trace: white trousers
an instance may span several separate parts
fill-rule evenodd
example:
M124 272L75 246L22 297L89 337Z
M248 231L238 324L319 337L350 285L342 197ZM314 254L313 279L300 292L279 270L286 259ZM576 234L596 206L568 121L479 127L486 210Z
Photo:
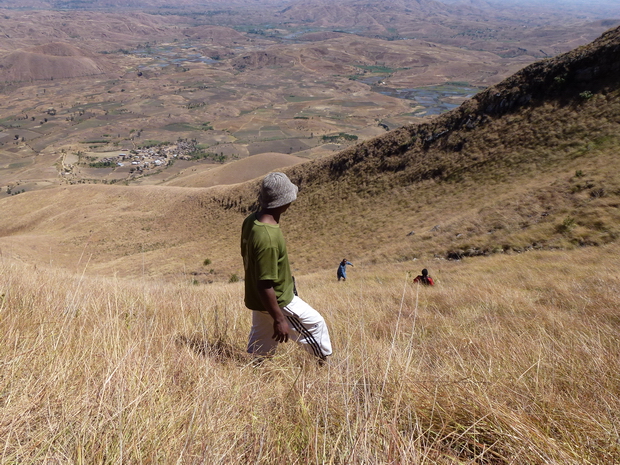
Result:
M307 351L318 358L323 359L332 353L331 343L327 327L324 318L313 308L299 297L294 295L293 301L281 309L288 321L291 331L289 338L297 342ZM273 326L274 320L268 312L252 311L252 326L249 336L247 352L257 355L269 355L274 353L279 343L272 338L274 331Z

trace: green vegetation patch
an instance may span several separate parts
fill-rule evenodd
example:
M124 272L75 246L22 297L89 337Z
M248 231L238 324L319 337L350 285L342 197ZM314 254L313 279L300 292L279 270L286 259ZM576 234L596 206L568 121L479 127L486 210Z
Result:
M618 137L611 135L607 135L601 137L595 138L592 142L592 148L598 149L602 149L609 148L615 146L618 142Z
M451 86L464 87L472 87L468 82L464 81L449 81L444 84Z
M196 126L186 123L173 123L162 127L162 129L173 132L194 131L206 131L214 129L210 122L204 122L200 126Z
M228 157L222 152L218 153L212 152L207 151L205 147L201 144L199 144L194 151L189 154L192 160L211 160L218 163L222 163L226 161Z
M92 140L89 140L80 142L83 144L106 144L110 142L110 140L104 139L96 139Z
M162 127L163 130L172 131L170 132L191 131L197 131L201 129L186 123L173 123Z
M145 140L137 147L142 148L149 148L163 146L171 145L172 143L167 141L149 140Z
M101 161L89 163L88 166L91 168L108 168L116 166L116 163L112 161L108 160L106 161Z
M19 127L21 126L19 124L15 124L15 121L18 121L17 116L14 115L3 118L0 118L0 126L4 126L8 128L12 128ZM26 120L22 120L20 121L24 121Z
M344 133L345 132L342 132L336 135L324 135L320 138L326 142L336 142L340 140L350 141L354 141L358 140L358 136Z
M27 161L29 162L20 162L9 164L8 168L6 169L14 169L21 168L27 166L31 164L31 162Z

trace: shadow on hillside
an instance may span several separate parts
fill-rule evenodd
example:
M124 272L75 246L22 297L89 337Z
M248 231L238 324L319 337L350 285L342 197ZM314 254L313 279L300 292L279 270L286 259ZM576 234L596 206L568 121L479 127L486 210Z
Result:
M223 363L228 361L243 362L247 361L246 355L237 348L219 338L212 342L208 341L205 337L196 335L190 336L179 335L174 342L179 346L183 346L187 347L197 354L201 356L210 358L218 362Z

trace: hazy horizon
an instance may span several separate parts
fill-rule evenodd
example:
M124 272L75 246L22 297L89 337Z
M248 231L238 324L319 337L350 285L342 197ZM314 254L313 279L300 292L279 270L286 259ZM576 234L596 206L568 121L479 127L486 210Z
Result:
M218 10L235 10L249 8L255 11L262 6L275 12L282 10L301 3L310 3L318 2L336 5L351 5L351 0L233 0L229 1L217 0L184 0L171 5L161 0L95 0L88 2L81 0L0 0L0 9L7 10L58 10L65 11L98 10L110 11L119 10L139 10L149 12L159 12L163 10L169 14L175 11L196 11L217 9ZM544 10L545 15L557 13L580 17L587 20L598 19L620 19L620 3L616 0L434 0L436 3L469 7L482 11L492 9L519 11L527 10L531 11ZM410 4L413 10L419 2L413 0L403 0L405 5ZM396 4L403 4L397 0Z
M537 6L543 5L552 6L556 5L560 6L564 5L569 6L599 7L602 6L620 10L620 3L616 0L433 0L440 3L453 4L484 5L492 5L503 4L507 6L528 6L532 5ZM55 0L0 0L0 8L36 8L37 6L48 5L65 9L80 8L86 8L83 2L75 0L67 0L63 1ZM213 5L231 5L244 2L233 2L231 3L220 0L207 1L203 0L194 2L188 1L182 2L177 6L181 8L195 2L195 6L206 7ZM247 0L254 5L263 3L268 5L298 3L303 0L263 0L253 1ZM143 7L151 7L160 2L145 0L136 0L121 3ZM99 1L95 0L89 3L94 4L100 3L107 4L117 4L114 6L121 7L115 1ZM340 4L349 2L350 1L332 0L327 3Z
M477 5L482 4L495 5L499 4L513 7L517 6L560 6L583 7L604 7L613 9L620 12L620 3L615 0L436 0L442 3L451 4L462 4Z

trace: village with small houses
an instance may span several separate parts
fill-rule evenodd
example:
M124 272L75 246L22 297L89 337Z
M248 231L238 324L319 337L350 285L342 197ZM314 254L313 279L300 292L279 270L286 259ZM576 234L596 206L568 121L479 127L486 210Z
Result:
M177 160L187 161L211 158L215 161L224 161L222 156L207 152L197 144L196 140L180 139L175 143L157 142L153 141L132 149L125 148L112 152L105 152L106 156L99 157L97 153L79 151L65 154L62 159L61 176L70 183L80 182L94 174L93 170L105 169L108 176L114 174L110 179L103 179L102 182L114 182L133 179L158 171L172 165Z
M129 165L140 171L165 166L171 163L174 159L185 160L189 160L194 159L197 151L196 141L179 140L175 145L166 145L162 144L154 147L144 147L130 150L122 148L117 156L102 158L91 164L94 167L105 167L116 166L121 167Z

